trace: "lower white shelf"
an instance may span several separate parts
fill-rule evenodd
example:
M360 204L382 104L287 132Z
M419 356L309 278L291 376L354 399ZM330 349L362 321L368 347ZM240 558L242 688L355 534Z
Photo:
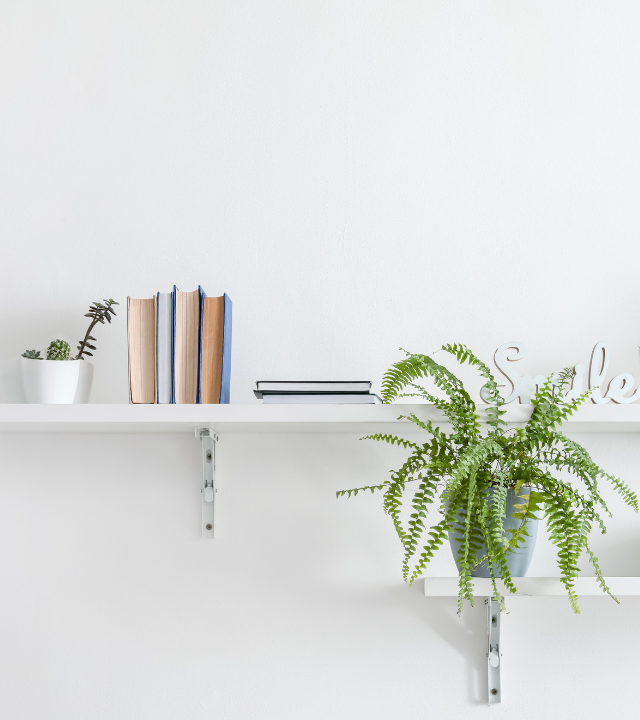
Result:
M566 595L566 591L559 577L524 577L513 579L517 590L516 596L551 596ZM427 597L446 597L458 595L458 576L454 577L429 577L424 579L424 592ZM613 595L618 596L627 596L640 595L640 577L606 577L605 580ZM595 577L577 577L574 585L576 593L580 596L595 595L604 595ZM473 578L474 595L478 596L489 597L493 595L493 591L490 578ZM513 597L513 594L503 591L504 597ZM504 590L503 584L498 580L498 588Z

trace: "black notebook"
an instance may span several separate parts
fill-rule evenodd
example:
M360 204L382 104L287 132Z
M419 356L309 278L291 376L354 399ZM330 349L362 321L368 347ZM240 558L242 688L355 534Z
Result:
M369 394L372 383L369 381L257 381L254 393L257 398L261 399L263 395L278 394L278 395L287 394Z

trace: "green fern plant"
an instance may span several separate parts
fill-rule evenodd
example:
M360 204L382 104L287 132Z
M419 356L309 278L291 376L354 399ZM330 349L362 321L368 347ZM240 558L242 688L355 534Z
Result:
M597 559L587 542L594 525L603 533L607 531L601 515L610 513L597 485L602 480L611 484L629 506L638 512L638 498L623 481L605 472L591 458L586 449L560 432L561 426L591 394L589 390L573 401L565 402L563 393L569 387L573 371L568 369L550 377L532 399L533 413L524 428L509 429L504 419L504 403L490 369L463 344L445 345L440 349L456 357L459 363L474 366L485 381L487 431L483 433L477 408L460 379L430 356L410 353L384 375L382 396L385 404L406 396L419 397L441 409L450 432L412 415L403 416L429 435L424 443L416 443L391 435L376 434L362 438L401 445L411 452L401 467L391 472L390 481L377 485L338 491L337 496L350 496L364 490L383 491L383 509L391 518L404 549L403 576L411 585L419 576L452 530L460 536L458 555L459 579L458 613L467 599L473 605L472 570L483 561L488 564L495 598L502 597L495 579L500 578L509 593L517 592L506 562L509 554L517 551L527 536L527 524L540 511L546 520L550 538L556 547L560 575L574 612L580 612L574 585L579 572L578 561L584 552L590 560L601 589L615 600L605 582ZM513 517L521 521L516 531L504 532L507 492L512 488L518 494L524 486L528 490ZM448 399L438 398L417 383L429 377ZM559 471L569 471L578 487L558 476ZM433 508L440 510L440 517L429 524L428 515ZM402 507L408 505L411 512L406 523L402 521Z
M67 361L71 359L71 349L69 343L62 339L54 339L49 345L46 352L46 360L54 360Z

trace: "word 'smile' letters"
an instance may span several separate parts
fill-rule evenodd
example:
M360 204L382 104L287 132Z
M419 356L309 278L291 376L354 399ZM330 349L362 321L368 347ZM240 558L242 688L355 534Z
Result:
M637 388L631 395L625 396L634 386L634 377L629 373L621 373L611 380L604 395L603 389L609 365L608 348L606 342L598 342L592 352L589 368L589 387L592 391L591 400L598 405L612 401L619 404L628 404L636 401L639 397ZM521 404L530 404L532 395L546 382L547 377L543 375L529 376L520 376L509 363L522 359L526 354L526 348L523 342L511 342L502 344L496 351L494 357L495 363L500 372L508 379L512 386L512 393L504 400L506 404L518 399ZM579 363L574 366L575 374L571 388L565 395L565 400L573 400L583 392L585 364Z

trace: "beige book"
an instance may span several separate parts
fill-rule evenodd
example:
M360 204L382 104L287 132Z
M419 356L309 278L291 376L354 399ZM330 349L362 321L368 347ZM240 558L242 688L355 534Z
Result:
M201 404L219 404L220 398L222 371L224 316L224 296L219 297L205 297L202 326L202 354L201 377Z
M195 404L197 396L199 336L200 292L196 290L192 292L176 291L175 306L175 317L174 360L175 404Z
M151 404L156 402L156 298L146 299L138 299L127 297L128 360L129 370L129 403Z

